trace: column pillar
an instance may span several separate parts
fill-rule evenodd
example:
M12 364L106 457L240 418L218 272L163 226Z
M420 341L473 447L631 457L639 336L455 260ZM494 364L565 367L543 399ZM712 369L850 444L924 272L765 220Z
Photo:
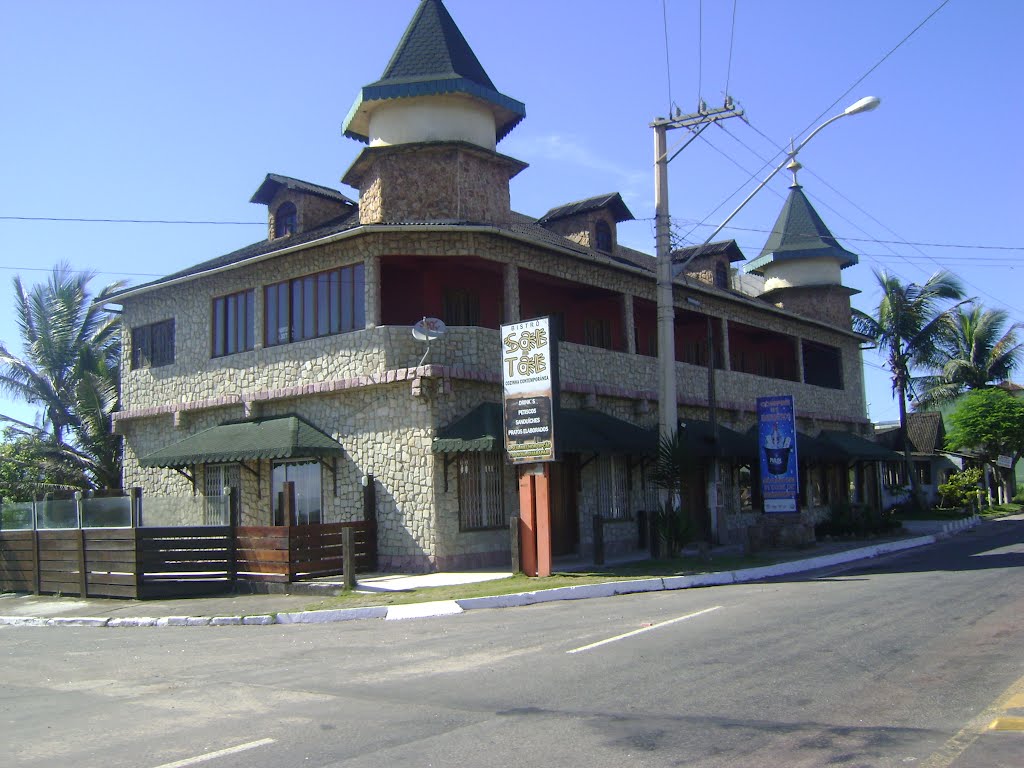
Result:
M503 282L504 296L504 323L514 323L520 321L520 297L518 267L511 263L505 265Z
M520 535L520 567L527 576L547 577L552 573L550 495L550 472L548 464L537 464L524 467L519 477Z
M382 301L381 296L381 278L380 259L379 255L371 255L364 260L365 278L365 318L366 328L374 328L381 324Z
M622 309L623 331L625 338L625 351L629 354L636 355L636 338L635 327L634 298L632 294L623 294L622 299Z
M727 371L731 370L731 361L729 341L729 326L727 318L724 317L719 320L721 328L722 350L722 356L723 370Z
M796 364L797 380L801 383L805 383L804 374L804 367L802 351L802 339L799 337L795 337L795 348Z

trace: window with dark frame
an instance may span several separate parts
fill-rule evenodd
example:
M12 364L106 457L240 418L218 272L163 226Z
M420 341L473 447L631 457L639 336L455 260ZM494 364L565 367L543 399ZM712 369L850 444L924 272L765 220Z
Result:
M714 272L714 285L719 288L726 289L729 287L729 273L728 268L724 262L719 261L715 263Z
M255 290L251 289L226 296L218 297L213 300L211 328L212 338L212 357L219 357L245 351L251 351L254 347Z
M480 300L479 295L465 288L453 288L444 290L443 299L443 319L446 325L457 326L478 326L480 322Z
M365 327L365 306L364 267L361 263L270 285L264 287L264 338L266 347L360 330Z
M595 226L595 245L596 249L603 252L610 253L613 249L612 236L611 227L604 220L599 220Z
M802 351L805 383L833 389L843 389L842 353L839 348L807 340L803 340L802 345Z
M584 343L589 346L598 347L606 349L612 349L612 334L611 321L606 318L588 318L584 320Z
M286 202L278 207L274 217L274 238L280 238L297 232L297 210L295 205L290 202Z
M131 328L131 366L132 370L165 366L174 363L175 355L175 323L173 319Z
M918 482L921 485L932 485L932 467L930 461L921 461L919 460L914 462L915 470Z
M467 452L459 455L458 464L458 485L459 519L460 530L465 531L501 528L507 525L502 489L502 454L498 452L489 453Z

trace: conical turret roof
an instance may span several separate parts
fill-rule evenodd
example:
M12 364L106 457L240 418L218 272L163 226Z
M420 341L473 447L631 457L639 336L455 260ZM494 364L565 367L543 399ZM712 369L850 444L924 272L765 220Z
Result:
M801 185L795 184L790 187L790 193L767 241L759 256L744 268L747 273L764 274L764 268L771 263L804 259L834 258L842 269L859 263L857 255L843 248L837 241L803 192Z
M368 143L368 118L372 103L390 99L455 94L467 95L485 103L495 114L497 140L503 139L525 116L525 105L497 91L491 80L441 0L422 0L380 79L362 88L343 126L344 136Z

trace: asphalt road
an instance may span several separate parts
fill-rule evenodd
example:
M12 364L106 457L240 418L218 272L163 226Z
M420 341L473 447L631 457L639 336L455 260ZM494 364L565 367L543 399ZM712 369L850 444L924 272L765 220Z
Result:
M0 627L0 759L3 765L132 768L340 766L714 766L915 766L959 768L1024 765L1024 732L985 732L985 725L1024 695L1024 520L986 523L976 532L861 567L786 581L555 603L405 622L361 621L327 625L120 629Z

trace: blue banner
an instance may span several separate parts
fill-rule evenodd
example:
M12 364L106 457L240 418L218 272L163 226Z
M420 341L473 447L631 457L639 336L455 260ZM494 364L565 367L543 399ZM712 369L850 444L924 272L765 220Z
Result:
M761 490L765 513L794 513L798 511L799 479L794 401L790 394L785 396L763 397L757 399L758 425L758 451L760 459Z

